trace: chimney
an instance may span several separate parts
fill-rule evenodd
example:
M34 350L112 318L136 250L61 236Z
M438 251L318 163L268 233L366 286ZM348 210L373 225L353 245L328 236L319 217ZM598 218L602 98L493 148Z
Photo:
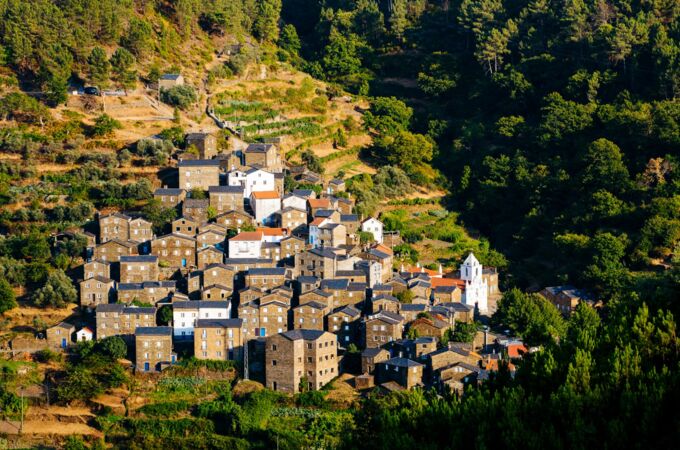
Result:
M440 262L438 269L438 271L439 275L443 275L443 268L441 263Z

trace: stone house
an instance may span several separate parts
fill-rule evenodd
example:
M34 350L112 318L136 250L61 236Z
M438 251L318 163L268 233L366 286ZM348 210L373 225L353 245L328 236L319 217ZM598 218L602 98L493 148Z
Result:
M335 200L337 200L335 208L343 215L352 215L354 209L355 201L354 199L339 197Z
M129 221L129 240L133 242L143 243L153 239L154 236L152 227L153 225L152 223L142 218L136 218Z
M299 304L305 304L311 302L316 302L321 303L329 307L331 307L333 303L333 294L328 292L317 289L313 289L315 290L305 292L299 295Z
M432 298L433 304L445 303L456 302L460 303L462 296L461 290L456 286L436 286L432 291Z
M292 328L297 329L303 329L324 330L325 328L324 319L329 310L328 306L322 303L312 301L293 308L293 321Z
M399 315L401 305L398 299L390 295L385 295L381 294L376 296L371 299L371 312L375 314L381 311L388 311Z
M46 338L49 348L55 350L64 350L71 344L73 335L76 331L75 326L67 322L61 322L53 326L46 329Z
M117 302L125 304L130 304L135 301L147 304L154 304L160 301L165 300L176 290L176 281L144 281L146 282L124 283L119 283L117 289Z
M169 267L190 267L196 265L196 241L194 237L176 233L171 233L153 240L151 244L151 254L157 256L161 265L165 264Z
M88 261L83 264L83 279L87 279L96 277L111 278L111 264L108 262L94 259L89 261Z
M244 191L242 186L210 186L208 190L209 196L209 203L212 208L214 208L218 215L230 211L242 211L244 208Z
M201 292L201 300L228 300L232 295L233 289L223 285L217 284L213 284L205 287Z
M81 307L94 308L100 304L108 304L112 299L116 288L116 284L114 280L97 275L95 276L79 282L80 292L80 303Z
M418 315L427 312L428 308L428 305L424 304L410 303L412 304L401 304L400 307L399 314L404 317L406 323L415 321L418 317Z
M200 159L213 159L217 154L217 139L213 134L198 132L200 133L190 133L186 135L185 140L186 147L194 146L198 150Z
M383 362L378 363L376 369L376 383L380 384L392 381L407 389L410 389L423 384L423 371L424 365L406 358L395 357Z
M291 235L281 240L280 244L281 258L289 258L306 250L306 245L304 239L297 236Z
M336 178L329 181L328 186L328 193L331 194L335 194L339 192L343 192L346 190L346 186L344 180Z
M330 279L334 278L337 267L338 255L332 250L325 248L316 248L295 255L295 267L299 275L304 276L313 276L322 279Z
M212 264L205 267L202 273L203 281L203 286L208 286L218 284L233 289L234 285L234 278L236 274L236 270L233 267L222 264Z
M266 341L265 360L265 368L266 388L290 394L294 394L300 391L300 383L305 381L308 383L305 389L318 390L338 375L338 364L336 340L336 336L330 333L319 330L303 330L297 329L270 336Z
M197 235L200 222L198 220L191 217L181 217L172 221L171 227L172 233L183 234L183 235L192 236L192 237Z
M120 283L131 283L149 281L158 281L159 277L158 257L153 255L135 255L131 256L120 256Z
M253 217L244 211L232 210L221 214L216 217L216 223L224 226L229 229L234 229L238 230L244 227L250 226L254 226L255 222Z
M338 223L325 223L318 228L318 240L316 246L337 248L346 245L347 241L346 239L347 235L345 226Z
M194 339L194 356L198 359L243 361L244 345L244 340L243 331L244 323L242 319L198 319L194 328L195 332Z
M96 337L98 340L113 336L120 336L130 342L133 338L136 327L152 327L156 326L156 315L157 309L154 307L141 307L129 306L121 304L101 304L96 307L95 318L96 316Z
M213 246L207 246L199 249L196 253L197 266L200 271L211 264L219 264L223 263L224 257L224 253L220 250Z
M129 241L122 241L114 238L102 244L96 246L94 250L94 259L110 263L119 261L121 256L138 255L138 249L137 244Z
M320 280L313 276L297 276L296 281L297 291L299 295L315 290L318 288Z
M202 248L210 246L213 246L219 249L223 249L227 234L227 229L221 229L221 225L219 230L217 227L200 231L196 237L197 243L198 248Z
M271 301L266 304L260 303L259 314L260 332L260 336L268 336L286 331L288 328L288 314L290 309L290 305L281 301Z
M160 205L164 208L174 208L178 205L183 202L186 197L186 192L184 189L176 188L159 188L154 191L154 199L160 202Z
M352 306L345 306L334 309L331 313L327 315L326 322L326 330L337 335L339 346L346 347L352 343L359 344L359 329L361 314L359 310Z
M250 143L243 152L244 160L244 165L254 167L261 167L273 172L281 172L283 169L283 162L277 146L273 144Z
M261 247L260 256L262 258L273 259L277 264L281 259L281 249L279 243L269 242L263 242Z
M377 364L387 361L391 358L390 352L384 348L376 347L368 348L363 351L361 355L361 370L363 374L374 374Z
M173 352L172 345L172 328L168 326L153 326L151 327L138 327L135 331L135 359L137 372L160 372L163 368L176 362L176 356Z
M188 191L192 189L197 188L206 191L211 186L219 186L220 164L218 160L210 159L203 159L201 160L183 160L178 163L179 177L179 187Z
M404 339L394 342L392 349L393 354L413 360L420 360L425 356L437 350L438 339L428 336L411 339Z
M365 347L379 347L402 338L404 329L404 320L402 316L386 311L381 311L379 313L367 316L364 320L363 326Z
M417 334L417 336L427 336L434 337L438 339L443 337L446 332L450 327L449 323L434 317L430 319L422 317L417 319L409 324L409 329L414 330Z
M275 263L272 259L260 258L227 258L224 262L226 265L231 266L236 270L237 274L243 272L250 270L250 268L268 268L275 267Z
M209 199L204 199L186 198L182 204L182 215L185 217L189 217L195 220L200 223L204 222L208 220L208 207L210 206Z
M276 268L251 268L245 275L245 285L248 287L256 287L267 291L279 286L282 286L285 282L285 268L274 267Z
M173 87L180 86L184 85L184 77L180 74L164 74L160 76L158 82L158 86L159 90L168 89Z
M306 210L300 209L293 207L285 207L277 212L276 215L275 222L276 226L288 229L292 232L303 229L307 224L307 214Z
M121 241L128 241L130 235L129 224L131 217L121 213L112 213L114 214L103 215L99 215L98 221L99 227L99 242L102 244L115 239Z

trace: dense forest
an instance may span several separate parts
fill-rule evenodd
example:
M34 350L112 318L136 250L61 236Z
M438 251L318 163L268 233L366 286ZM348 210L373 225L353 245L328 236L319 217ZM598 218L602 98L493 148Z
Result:
M481 388L471 388L463 397L442 397L419 391L369 397L355 409L300 418L297 430L281 429L271 400L254 398L238 406L228 394L197 409L196 415L219 434L234 437L234 441L217 441L212 445L338 448L675 448L680 440L680 346L675 319L680 316L680 5L676 0L326 0L33 0L0 0L0 58L3 85L11 85L11 73L26 90L42 89L48 106L63 102L68 84L75 78L106 85L125 85L156 77L159 70L186 64L179 44L214 36L255 37L269 56L371 101L363 123L375 139L361 156L400 167L414 184L448 189L448 206L509 259L505 294L493 321L543 349L526 358L513 378L504 369ZM83 249L77 241L51 251L45 238L33 229L1 242L0 274L12 284L23 281L42 286L35 298L76 298L63 272L45 266L68 267L68 260ZM44 103L10 93L0 103L1 117L18 121L20 133L3 130L0 139L3 150L26 152L30 142L50 144L25 127L41 125L50 118ZM606 305L600 313L582 305L568 321L536 296L517 291L564 283L591 289ZM189 439L172 440L141 431L122 446L193 448ZM49 220L67 217L83 222L93 214L89 202L47 212ZM7 185L25 176L18 167L1 166L0 196L5 202L14 192ZM92 161L72 178L107 177L106 161ZM126 184L130 198L148 198L149 186ZM128 197L114 180L100 199ZM67 141L71 128L59 126L59 141ZM357 193L370 199L356 179Z

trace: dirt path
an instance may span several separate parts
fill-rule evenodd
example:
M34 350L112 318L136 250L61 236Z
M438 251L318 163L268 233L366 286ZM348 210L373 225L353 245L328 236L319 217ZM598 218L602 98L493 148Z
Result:
M78 423L65 423L57 421L25 421L23 427L22 434L45 435L61 435L65 436L72 435L85 435L97 437L103 437L103 434L98 430L87 425ZM0 421L0 434L15 435L20 434L20 421Z

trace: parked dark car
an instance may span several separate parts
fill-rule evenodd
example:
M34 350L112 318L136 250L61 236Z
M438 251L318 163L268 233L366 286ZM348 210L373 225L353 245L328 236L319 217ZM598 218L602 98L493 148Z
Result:
M89 87L85 87L84 90L84 94L89 95L94 95L98 96L101 95L100 91L97 87L93 87L91 86Z

